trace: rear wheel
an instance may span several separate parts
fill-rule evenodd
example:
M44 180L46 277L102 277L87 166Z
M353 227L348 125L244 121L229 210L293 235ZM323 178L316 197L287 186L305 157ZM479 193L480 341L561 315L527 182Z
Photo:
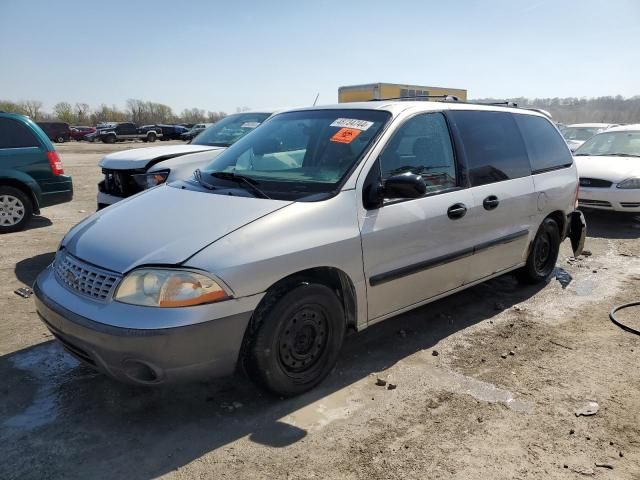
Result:
M256 312L258 325L255 333L248 346L245 362L248 372L252 379L273 393L284 396L293 396L312 389L328 375L334 366L342 346L345 332L344 312L340 301L334 292L326 286L317 284L302 284L286 293L271 306L261 311Z
M116 138L115 135L108 135L104 137L103 137L102 141L104 142L102 143L113 144L116 142Z
M148 132L147 139L148 141L153 143L154 142L155 142L157 137L155 133L154 132L150 132L149 134Z
M528 255L526 265L516 272L518 279L524 283L534 284L546 281L551 277L555 268L559 252L560 244L560 231L557 223L552 218L546 218L539 228Z
M33 206L31 201L25 193L15 187L7 186L0 186L0 234L23 230L33 215Z

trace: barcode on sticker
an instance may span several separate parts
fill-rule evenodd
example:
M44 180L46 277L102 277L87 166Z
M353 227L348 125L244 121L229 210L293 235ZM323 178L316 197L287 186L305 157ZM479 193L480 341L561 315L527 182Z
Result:
M330 125L331 127L348 128L354 128L363 131L365 131L371 127L374 123L374 122L364 120L343 118L338 118Z

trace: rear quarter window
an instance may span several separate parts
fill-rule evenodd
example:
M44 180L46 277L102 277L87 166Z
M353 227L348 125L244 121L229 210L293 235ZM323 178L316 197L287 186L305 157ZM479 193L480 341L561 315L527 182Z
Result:
M516 114L514 117L524 140L528 153L533 174L540 173L570 166L572 165L572 157L565 141L549 121L541 117L530 115Z
M34 133L27 127L18 121L8 118L0 118L0 148L14 148L35 147L39 147L40 145Z
M504 112L478 111L450 111L452 116L459 131L464 148L470 182L473 187L527 176L531 174L531 168L524 142L517 125L511 114Z

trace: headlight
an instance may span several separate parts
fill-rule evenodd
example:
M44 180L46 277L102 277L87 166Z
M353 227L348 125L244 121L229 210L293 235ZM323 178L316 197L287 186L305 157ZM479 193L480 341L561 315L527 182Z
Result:
M169 169L164 171L159 171L151 173L137 174L133 175L134 180L141 188L146 189L154 187L165 182L169 174Z
M624 189L640 189L640 178L630 178L620 182L617 186L617 188Z
M119 286L114 299L119 302L137 305L159 307L180 307L197 305L215 302L227 299L231 297L217 282L205 275L190 271L153 269L149 268L136 270L127 275Z

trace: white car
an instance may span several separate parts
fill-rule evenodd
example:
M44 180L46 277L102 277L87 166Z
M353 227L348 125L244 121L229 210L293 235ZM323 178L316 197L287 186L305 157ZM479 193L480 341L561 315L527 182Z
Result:
M200 133L190 144L165 146L135 149L112 153L104 157L99 164L105 177L98 185L97 206L99 210L142 191L168 181L182 180L191 176L196 169L208 163L226 148L254 129L272 115L274 111L246 112L227 116Z
M572 152L579 148L583 143L594 135L595 135L610 128L617 127L617 124L599 123L583 123L581 124L574 124L568 125L561 130L562 133L568 145Z
M612 128L596 135L585 142L574 154L580 180L579 206L589 208L635 213L640 212L640 124Z

